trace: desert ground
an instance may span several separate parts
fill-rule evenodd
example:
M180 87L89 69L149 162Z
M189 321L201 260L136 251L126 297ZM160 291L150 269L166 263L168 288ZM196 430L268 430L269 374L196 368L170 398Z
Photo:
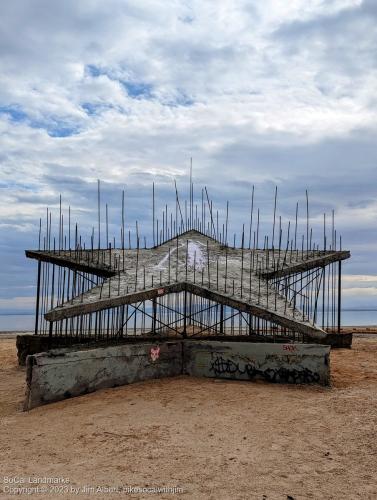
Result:
M330 388L192 378L184 377L144 382L102 391L37 408L29 412L22 412L25 372L17 363L14 336L0 336L0 499L16 498L10 492L3 493L5 478L65 477L69 479L69 488L77 488L76 493L59 492L17 496L48 499L92 498L105 499L115 498L250 499L268 500L277 499L377 499L377 397L377 335L355 336L352 349L333 350L331 354L332 384ZM184 491L171 494L132 494L126 489L131 486L142 487L178 487ZM111 492L104 488L125 487L122 493ZM100 488L97 493L85 493L85 487Z

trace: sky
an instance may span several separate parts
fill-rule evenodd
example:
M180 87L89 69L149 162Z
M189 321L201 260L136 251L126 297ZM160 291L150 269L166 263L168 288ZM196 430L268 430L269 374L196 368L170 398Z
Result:
M96 223L97 179L101 179L102 212L106 202L109 206L110 230L118 234L122 190L125 189L126 226L133 231L136 218L150 242L152 181L156 183L156 196L161 207L174 199L174 178L182 198L187 195L190 158L198 198L206 185L222 218L229 199L232 226L237 232L249 219L251 191L255 185L255 207L260 208L262 225L270 232L273 210L275 185L278 189L277 208L284 224L294 219L297 200L301 225L304 217L305 189L309 192L310 216L315 241L323 245L323 213L329 223L334 209L337 234L342 236L342 247L351 250L352 258L343 265L344 307L377 308L377 138L377 2L373 0L266 0L262 2L237 0L199 1L66 0L58 3L47 0L5 0L1 6L0 32L0 313L33 311L37 264L25 258L24 249L38 247L39 218L45 220L46 206L57 220L60 192L66 220L69 205L83 235L88 235Z

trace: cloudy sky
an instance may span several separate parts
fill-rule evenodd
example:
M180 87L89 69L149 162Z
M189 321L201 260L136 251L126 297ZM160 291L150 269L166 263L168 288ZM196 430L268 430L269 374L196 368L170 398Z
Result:
M294 219L296 200L300 202L300 215L304 216L305 188L309 191L311 221L315 240L321 245L323 212L329 221L334 208L337 234L342 234L343 247L351 249L352 259L344 265L345 306L377 307L377 139L377 4L375 0L278 0L251 1L231 0L208 1L204 0L105 0L4 0L1 5L0 28L0 313L32 310L37 265L25 259L23 250L38 246L38 225L48 206L56 217L61 192L64 211L71 204L73 220L77 220L84 235L89 233L96 219L96 181L101 178L103 203L109 203L111 229L117 230L122 189L126 188L126 221L130 228L137 217L147 236L150 232L151 206L151 184L154 179L161 206L172 197L176 178L183 199L186 189L191 156L198 197L202 186L207 185L221 216L227 199L230 203L234 231L248 220L252 185L255 185L255 200L266 228L272 219L274 188L278 185L278 209L285 222Z

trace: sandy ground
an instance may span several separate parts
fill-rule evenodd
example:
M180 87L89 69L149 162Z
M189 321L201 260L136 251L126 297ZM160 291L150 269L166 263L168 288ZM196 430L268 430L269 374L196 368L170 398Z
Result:
M353 350L334 350L331 355L332 387L326 388L188 378L184 377L145 382L103 391L38 408L26 413L20 411L24 390L24 371L16 363L15 339L0 339L0 499L16 498L11 493L1 493L5 477L69 477L70 486L78 488L79 494L59 492L21 497L51 499L89 498L108 499L112 498L253 499L377 499L376 475L377 451L376 435L377 409L377 336L355 338ZM184 493L169 494L83 493L85 485L94 486L181 487Z

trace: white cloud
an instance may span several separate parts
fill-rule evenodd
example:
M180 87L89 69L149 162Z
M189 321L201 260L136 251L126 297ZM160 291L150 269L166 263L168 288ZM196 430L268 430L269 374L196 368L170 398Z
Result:
M359 298L361 297L365 297L367 298L372 297L376 297L377 295L377 287L353 287L351 288L346 288L342 293L346 296L354 296Z
M373 283L377 286L377 275L352 275L351 274L343 276L342 280L344 284L350 284L352 285L358 283L363 283L367 284L367 286Z
M6 299L0 299L0 312L3 311L7 312L9 310L15 311L28 310L32 310L35 306L35 298L26 296L19 296Z
M0 130L2 145L0 153L0 231L8 232L10 228L32 234L30 223L44 216L44 205L58 205L57 192L62 191L65 199L83 212L88 209L87 191L77 195L74 177L93 184L98 177L130 188L151 182L151 174L165 185L187 173L189 156L194 156L194 172L198 181L208 183L221 196L248 204L251 184L256 182L262 191L257 204L266 205L262 198L272 189L269 183L278 183L288 201L281 200L282 210L291 217L296 198L309 186L315 206L312 222L320 229L323 211L335 206L339 228L356 251L353 273L367 273L375 243L371 236L377 214L377 203L374 187L376 161L375 136L377 129L376 97L377 73L375 50L377 39L376 23L369 3L358 0L270 0L252 4L248 1L193 2L167 1L73 1L24 0L4 3L0 23ZM262 217L269 217L268 206Z
M375 301L377 296L377 275L344 275L342 278L342 284L343 294L346 299L355 297L359 301L364 299L366 301L370 299ZM377 302L375 302L373 306L377 308Z

